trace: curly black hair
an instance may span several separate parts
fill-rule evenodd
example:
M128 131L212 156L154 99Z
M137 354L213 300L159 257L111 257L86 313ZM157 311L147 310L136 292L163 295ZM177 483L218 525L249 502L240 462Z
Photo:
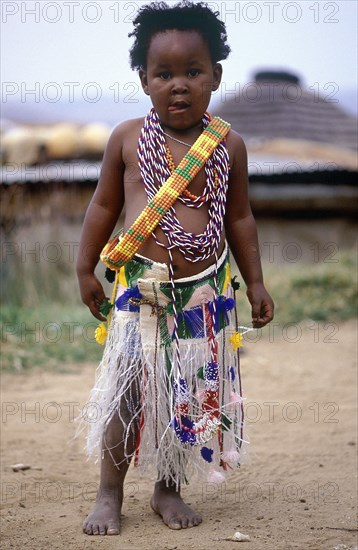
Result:
M227 58L231 50L227 42L227 35L225 25L222 21L218 19L219 12L213 12L206 3L200 2L195 3L188 0L183 0L171 8L166 2L153 2L141 8L133 22L135 28L133 32L129 34L129 37L135 36L135 41L130 51L130 60L131 68L135 70L146 67L147 55L151 39L157 32L164 32L169 29L184 30L195 30L200 33L208 45L212 62L214 63Z

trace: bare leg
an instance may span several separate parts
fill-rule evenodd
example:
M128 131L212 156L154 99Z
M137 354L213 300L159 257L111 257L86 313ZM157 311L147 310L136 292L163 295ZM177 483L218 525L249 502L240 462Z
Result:
M165 481L161 480L156 482L153 495L151 499L151 506L154 511L162 517L163 521L169 528L177 530L178 529L193 527L199 525L202 521L201 516L189 507L182 499L179 491L177 491L175 485L170 485L167 487Z
M103 443L104 453L104 457L101 461L100 481L100 485L93 510L87 517L83 524L83 532L89 535L118 535L120 532L120 518L123 499L123 487L124 481L129 465L129 460L125 460L123 437L124 428L122 423L119 419L116 413L108 425ZM134 439L133 442L127 445L127 454L134 452ZM111 449L110 451L105 448Z

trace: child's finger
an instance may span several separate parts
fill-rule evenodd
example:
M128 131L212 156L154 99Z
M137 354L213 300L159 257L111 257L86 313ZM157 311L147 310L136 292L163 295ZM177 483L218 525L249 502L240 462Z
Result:
M105 317L100 313L99 309L96 304L92 303L89 306L90 311L94 317L101 321L106 321L106 317Z
M102 289L101 290L101 291L94 293L94 301L99 311L100 305L107 299Z
M270 304L264 304L258 317L255 321L256 324L255 328L259 328L264 326L270 322L273 318L273 306Z
M89 308L93 316L97 318L98 320L102 321L106 321L106 317L104 317L100 311L100 306L104 299L100 300L100 299L95 297L89 304Z
M260 304L255 302L253 302L252 305L252 312L251 310L252 319L253 323L257 321L260 317Z

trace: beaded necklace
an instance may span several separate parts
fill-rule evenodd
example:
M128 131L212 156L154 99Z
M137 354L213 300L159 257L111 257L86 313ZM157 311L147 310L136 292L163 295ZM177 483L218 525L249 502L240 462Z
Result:
M202 261L216 255L223 227L228 176L229 160L227 149L223 142L218 145L210 159L206 162L205 167L206 184L202 194L196 197L189 192L181 195L178 199L187 206L193 208L199 208L204 204L210 202L208 211L209 221L203 233L197 234L185 231L178 219L173 205L168 212L159 223L170 245L161 243L154 232L153 235L158 245L169 249L178 248L187 261L194 262ZM159 118L155 110L151 109L146 118L139 138L138 149L139 168L143 179L149 202L158 190L154 175L161 187L171 174L173 167L167 157L168 150ZM207 126L210 120L210 115L205 113L203 119L203 128Z
M168 241L167 245L161 242L153 231L153 237L159 246L167 248L169 256L169 271L172 293L172 304L174 316L174 330L175 352L173 359L172 373L174 380L172 390L175 404L173 426L179 440L184 444L197 445L211 438L212 434L218 430L220 425L219 414L219 388L217 356L217 344L215 330L216 306L218 290L217 272L218 252L224 221L226 195L228 182L229 162L228 152L224 141L222 140L204 166L206 182L202 193L198 197L188 191L179 196L178 200L190 208L199 208L208 202L208 224L202 233L197 234L185 231L178 218L173 204L159 224ZM187 261L196 262L214 257L215 266L214 275L214 296L211 315L208 312L208 337L210 348L211 361L206 365L204 378L206 391L202 407L203 414L196 422L192 422L187 415L189 411L188 404L187 384L182 376L180 360L178 328L178 315L172 251L173 247L178 249ZM174 170L174 164L158 115L152 108L145 118L138 142L138 161L149 203L158 191L157 182L161 188ZM209 113L205 113L202 122L204 129L209 123L211 118Z

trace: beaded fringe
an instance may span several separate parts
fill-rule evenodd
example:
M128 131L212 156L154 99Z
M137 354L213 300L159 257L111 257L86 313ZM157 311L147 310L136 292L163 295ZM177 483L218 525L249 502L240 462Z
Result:
M174 346L170 343L164 346L159 334L163 334L161 323L167 322L167 316L157 315L150 304L142 304L139 312L114 310L102 360L97 371L96 383L91 393L86 410L86 419L88 430L86 447L88 456L100 459L106 446L106 430L111 419L117 414L124 430L124 438L118 444L124 444L126 459L132 458L135 453L135 464L140 470L177 485L185 483L196 473L208 481L223 481L222 473L238 466L242 452L243 407L241 394L238 353L229 342L235 330L235 311L228 312L229 324L217 334L219 374L219 418L225 419L218 431L200 436L201 442L196 445L183 444L173 428L174 402L173 381L168 371ZM211 351L207 336L200 338L179 339L183 380L187 383L190 414L192 418L200 417L204 386L202 368L211 361ZM156 295L157 291L151 279L145 285Z

